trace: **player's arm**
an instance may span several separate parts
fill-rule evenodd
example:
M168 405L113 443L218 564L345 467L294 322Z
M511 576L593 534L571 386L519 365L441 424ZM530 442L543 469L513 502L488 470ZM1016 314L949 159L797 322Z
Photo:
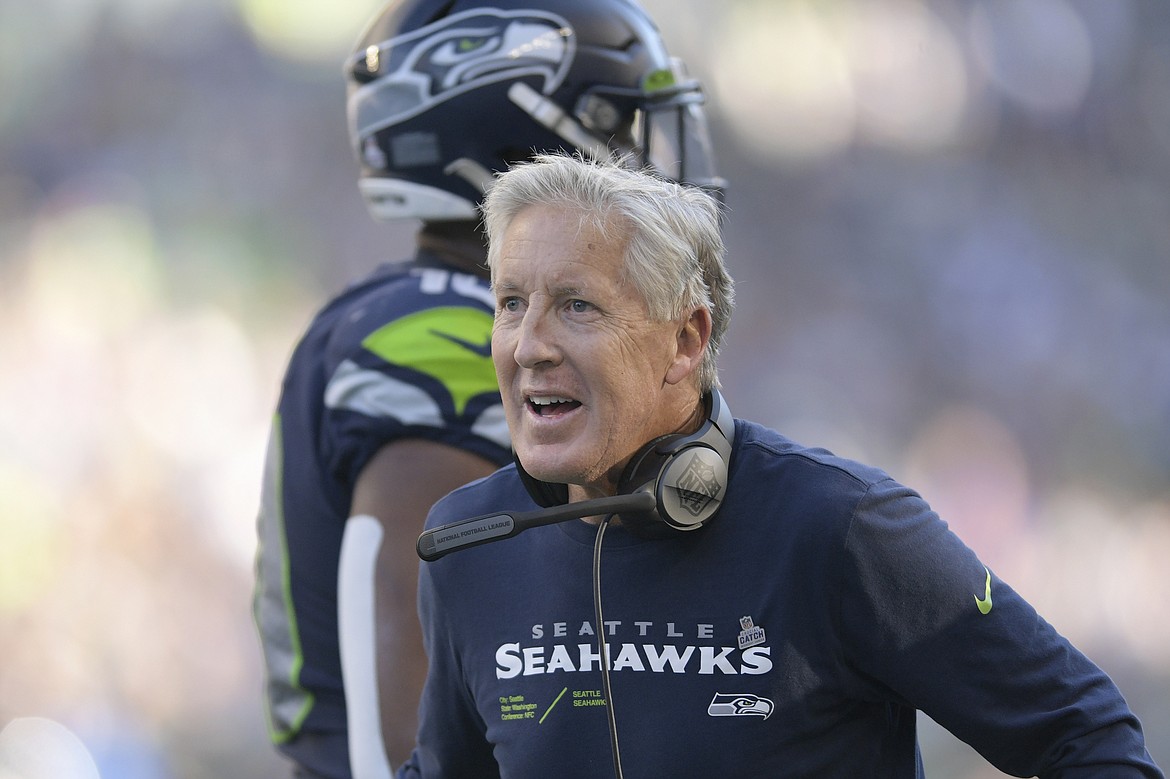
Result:
M427 668L416 608L418 561L415 544L429 509L441 497L456 488L492 472L497 467L487 459L458 448L420 439L403 439L385 446L371 459L356 482L342 547L339 574L339 638L349 723L350 758L354 779L384 779L391 776L391 764L403 763L414 745L418 703Z

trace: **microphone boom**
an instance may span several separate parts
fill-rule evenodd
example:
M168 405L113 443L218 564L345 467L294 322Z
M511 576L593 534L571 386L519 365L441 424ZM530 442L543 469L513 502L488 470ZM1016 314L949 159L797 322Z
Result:
M424 532L419 536L416 546L418 556L429 563L457 550L512 537L529 528L595 515L626 512L644 512L656 508L656 497L648 492L638 492L631 494L609 496L525 512L496 512L454 522Z

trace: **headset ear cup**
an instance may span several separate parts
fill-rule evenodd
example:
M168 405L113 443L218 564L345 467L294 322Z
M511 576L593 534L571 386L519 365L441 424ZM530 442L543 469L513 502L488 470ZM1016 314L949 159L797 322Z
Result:
M655 487L658 512L665 524L678 531L693 531L706 524L717 512L726 493L727 481L727 461L721 452L704 442L689 442L670 455L659 476Z
M631 457L618 481L617 494L631 494L640 490L653 492L655 483L667 458L663 451L674 441L683 437L678 434L668 434L652 440Z
M634 455L627 464L617 486L617 494L632 494L636 492L646 492L657 497L656 490L660 475L669 457L661 452L675 441L683 437L679 434L669 434L652 440ZM649 537L662 537L673 534L659 513L661 505L657 509L646 512L624 513L620 516L622 523L634 532Z

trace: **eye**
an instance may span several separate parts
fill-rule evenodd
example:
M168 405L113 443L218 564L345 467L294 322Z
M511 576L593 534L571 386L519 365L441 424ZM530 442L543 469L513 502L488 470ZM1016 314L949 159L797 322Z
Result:
M521 299L515 296L508 296L500 299L497 305L498 310L501 312L514 312L520 309L521 305Z
M574 313L585 313L593 310L594 306L586 301L578 299L569 300L569 308Z

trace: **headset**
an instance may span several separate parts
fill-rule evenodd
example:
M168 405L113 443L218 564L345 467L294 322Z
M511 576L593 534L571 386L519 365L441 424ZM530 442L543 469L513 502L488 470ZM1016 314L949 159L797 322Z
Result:
M518 457L514 457L516 469L530 496L542 509L524 512L500 512L458 521L421 533L417 543L418 556L428 563L456 550L514 536L526 529L587 516L604 515L595 539L593 562L593 591L596 625L605 624L602 610L600 565L602 542L606 527L615 515L620 515L622 523L636 533L650 537L666 537L677 531L693 531L707 524L716 514L727 492L730 459L734 441L734 417L717 389L704 396L706 419L692 434L669 434L650 441L629 460L619 480L616 495L569 504L568 485L539 481L525 471ZM623 779L615 706L608 663L600 663L615 777ZM608 657L604 630L597 631L598 655Z
M631 458L618 482L617 494L608 497L568 503L568 485L540 481L529 475L516 457L515 465L526 490L541 509L524 512L497 512L451 523L422 533L417 542L418 557L429 562L457 550L515 536L526 529L593 515L617 514L632 531L648 537L666 537L677 531L690 532L704 526L715 516L727 492L729 464L734 440L734 418L718 389L704 395L705 421L691 434L667 434L648 443Z

